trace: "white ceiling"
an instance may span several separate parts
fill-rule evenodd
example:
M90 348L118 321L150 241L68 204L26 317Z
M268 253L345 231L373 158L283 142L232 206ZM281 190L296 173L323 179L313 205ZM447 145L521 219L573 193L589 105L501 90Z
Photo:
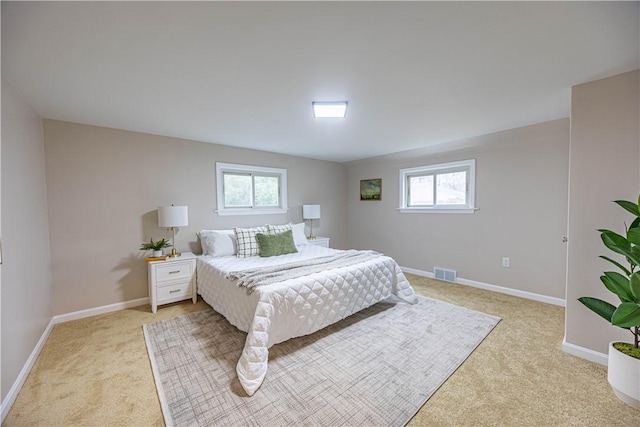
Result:
M445 2L140 2L2 2L2 73L42 117L342 162L439 144L473 136L569 116L571 86L639 68L639 2ZM310 102L315 101L349 100L347 119L313 119Z

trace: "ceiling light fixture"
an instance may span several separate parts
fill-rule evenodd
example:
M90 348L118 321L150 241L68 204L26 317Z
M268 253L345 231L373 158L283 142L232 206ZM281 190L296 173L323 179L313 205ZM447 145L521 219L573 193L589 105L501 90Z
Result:
M315 118L345 118L348 102L346 101L324 102L316 102L312 102L313 113Z

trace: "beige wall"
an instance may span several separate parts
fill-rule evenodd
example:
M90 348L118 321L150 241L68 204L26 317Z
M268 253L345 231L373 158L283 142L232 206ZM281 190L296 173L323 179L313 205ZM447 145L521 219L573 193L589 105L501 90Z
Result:
M629 333L608 324L577 301L580 296L593 296L615 303L617 299L604 288L598 277L606 270L616 270L613 266L598 258L599 255L612 255L602 244L597 229L606 228L623 233L625 220L628 224L633 217L611 201L619 199L636 201L639 191L639 161L640 151L639 116L639 72L636 71L576 86L572 90L571 144L570 155L569 242L568 261L566 325L565 338L566 343L606 354L608 342L616 339L629 340Z
M54 315L142 298L148 296L146 266L142 259L150 254L137 250L141 243L152 238L170 237L170 232L157 226L157 206L173 204L189 206L189 226L180 229L176 237L176 246L179 251L201 252L195 233L202 228L218 229L274 223L302 222L302 204L319 203L322 209L322 219L314 223L314 234L331 237L331 246L340 248L346 246L346 169L340 164L198 142L57 121L45 120L44 124L54 293L53 306ZM288 172L288 191L289 213L280 215L221 217L214 213L216 192L215 161L286 168Z
M3 203L1 207L3 263L1 267L1 378L1 394L3 401L52 318L51 302L52 296L45 173L43 136L41 119L6 80L2 79L2 143L1 190Z
M395 258L401 266L431 272L435 266L457 270L458 277L556 298L564 298L566 246L561 240L566 233L569 119L563 119L478 137L454 143L456 150L438 154L437 149L412 151L348 164L348 242L351 247L376 249ZM473 214L399 214L399 169L467 159L476 159L476 206L480 209ZM382 201L359 201L359 180L371 178L383 178ZM510 257L511 268L501 268L502 257Z

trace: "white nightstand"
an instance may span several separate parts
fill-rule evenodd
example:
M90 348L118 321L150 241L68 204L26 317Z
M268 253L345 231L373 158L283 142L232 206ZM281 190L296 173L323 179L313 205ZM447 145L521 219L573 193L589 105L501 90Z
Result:
M149 296L152 312L156 313L158 305L189 299L193 299L193 303L197 303L196 274L196 256L190 252L184 252L181 256L173 258L169 257L166 261L156 261L148 262L148 274Z
M312 240L308 240L308 243L311 244L319 246L327 247L328 248L329 246L330 238L326 237L316 237L316 239Z

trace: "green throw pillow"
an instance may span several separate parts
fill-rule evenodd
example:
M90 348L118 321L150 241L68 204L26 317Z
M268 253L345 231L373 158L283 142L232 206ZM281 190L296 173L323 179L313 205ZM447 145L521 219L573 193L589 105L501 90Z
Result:
M260 249L260 257L267 257L285 254L298 252L294 243L292 230L288 230L284 232L275 234L269 234L257 233L256 237L258 241Z

